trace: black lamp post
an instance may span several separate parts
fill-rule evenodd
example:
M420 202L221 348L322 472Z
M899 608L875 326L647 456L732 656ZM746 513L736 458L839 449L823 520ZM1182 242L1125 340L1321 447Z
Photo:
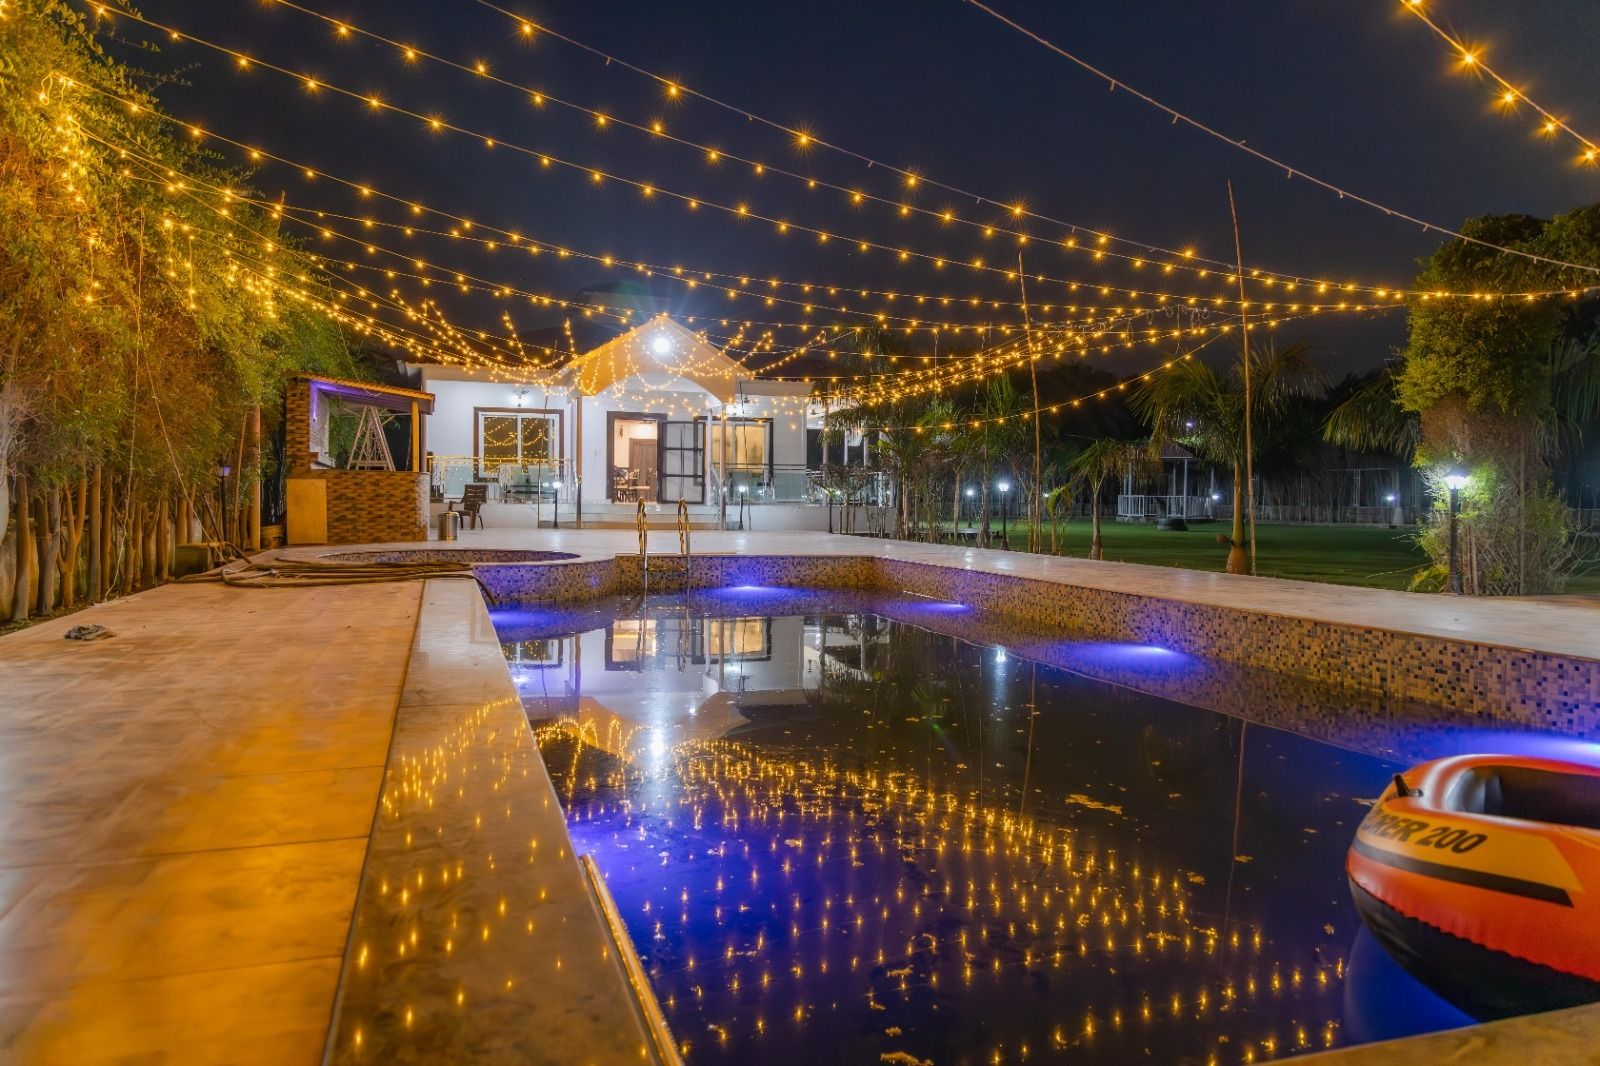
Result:
M1009 481L1001 481L996 484L1001 497L1002 535L1003 545L1009 550L1007 526L1009 492L1011 486Z
M1457 472L1453 472L1446 475L1444 479L1449 491L1449 581L1452 594L1463 595L1463 584L1459 566L1458 537L1459 491L1469 481L1466 476Z

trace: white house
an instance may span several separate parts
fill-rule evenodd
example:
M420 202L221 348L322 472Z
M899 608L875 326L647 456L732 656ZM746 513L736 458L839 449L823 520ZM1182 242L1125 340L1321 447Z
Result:
M805 502L812 496L806 468L807 383L758 379L730 357L666 315L660 315L542 376L519 377L514 369L419 364L414 367L436 404L425 429L436 491L449 499L459 499L468 484L485 484L494 504L532 503L532 515L495 506L488 515L492 524L529 524L559 514L563 520L581 510L586 520L620 519L642 500L655 505L686 501L698 512L738 503Z

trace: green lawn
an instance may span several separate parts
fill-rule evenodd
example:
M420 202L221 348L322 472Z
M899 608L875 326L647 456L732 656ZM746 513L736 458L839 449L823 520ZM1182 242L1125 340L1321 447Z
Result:
M1382 588L1405 589L1426 558L1409 530L1350 526L1259 525L1257 529L1259 575ZM1153 524L1107 522L1102 523L1104 558L1108 560L1222 571L1228 549L1216 542L1216 534L1228 532L1228 523L1194 524L1188 532L1158 531ZM1064 523L1066 556L1087 557L1091 533L1087 518ZM1568 592L1600 592L1600 574L1592 571L1569 582ZM1025 532L1011 524L1011 545L1025 545Z

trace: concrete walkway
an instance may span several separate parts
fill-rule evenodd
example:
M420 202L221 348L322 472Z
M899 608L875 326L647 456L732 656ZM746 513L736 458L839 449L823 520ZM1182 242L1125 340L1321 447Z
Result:
M0 638L0 1059L21 1062L315 1063L322 1052L423 588L413 583L305 590L235 590L212 585L168 586ZM94 644L65 641L63 631L78 623L104 623L117 635Z

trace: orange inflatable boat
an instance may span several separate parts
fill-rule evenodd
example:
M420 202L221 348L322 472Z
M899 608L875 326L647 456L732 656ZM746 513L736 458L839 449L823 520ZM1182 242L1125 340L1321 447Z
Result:
M1435 760L1398 775L1361 823L1348 855L1347 868L1356 906L1373 934L1403 966L1456 1006L1482 1020L1600 1000L1600 767L1536 758L1470 755Z

